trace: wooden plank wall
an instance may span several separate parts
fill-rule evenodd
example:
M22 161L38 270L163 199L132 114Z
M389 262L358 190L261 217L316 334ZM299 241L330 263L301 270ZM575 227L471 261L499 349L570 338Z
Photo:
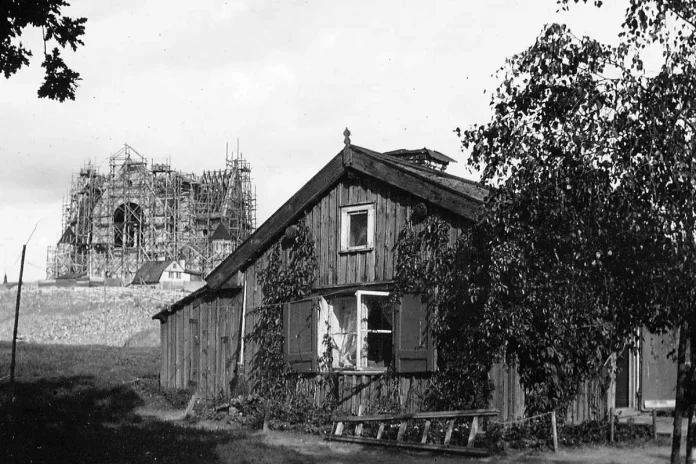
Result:
M493 383L494 389L490 403L490 407L499 410L498 420L505 421L513 420L524 416L524 393L519 381L519 376L515 368L511 367L504 363L498 363L493 366L489 376Z
M407 192L367 177L345 176L317 202L307 213L305 220L315 241L315 251L318 267L316 286L321 287L387 281L394 279L394 249L399 234L406 224L412 207L421 200ZM371 252L340 254L340 207L354 204L375 202L375 249ZM245 333L249 333L255 323L254 310L262 305L263 295L257 275L267 264L272 246L270 245L245 271L247 282L247 315ZM468 225L466 220L444 210L437 211L451 225L450 243L454 243L460 235L462 228ZM256 351L251 343L245 350L245 365L248 373L249 365ZM283 310L278 306L279 315ZM286 249L284 259L289 253Z
M503 363L495 364L490 375L495 387L490 406L500 411L499 420L508 421L524 417L525 399L524 390L520 383L517 371ZM568 423L578 424L590 420L597 420L605 418L608 411L607 391L600 384L599 380L588 380L580 386L576 397L569 407L566 418Z
M398 407L407 412L415 412L420 411L428 381L428 375L415 375L396 377L373 373L365 374L356 372L339 375L337 379L336 392L331 392L332 386L326 375L312 376L298 376L294 378L294 394L304 397L312 401L315 406L320 406L332 395L336 395L338 402L338 412L346 414L358 414L361 406L364 414L383 412Z
M598 420L607 418L608 410L607 391L603 388L598 380L590 380L582 383L575 399L571 404L568 410L566 419L569 423L578 424L590 420Z
M368 177L344 176L335 187L322 197L318 203L308 212L306 220L315 240L315 248L318 259L318 273L317 286L324 286L392 280L394 273L394 248L400 231L404 228L412 207L422 200L404 191ZM362 203L373 203L375 207L375 230L374 251L361 253L340 253L340 235L341 207ZM451 213L440 211L440 214L452 225L451 240L456 240L462 227L466 227L466 220Z
M179 389L194 388L200 396L210 398L230 395L230 382L236 374L236 365L239 354L241 306L241 291L234 295L224 292L208 300L196 300L168 317L161 325L162 359L160 377L162 386Z

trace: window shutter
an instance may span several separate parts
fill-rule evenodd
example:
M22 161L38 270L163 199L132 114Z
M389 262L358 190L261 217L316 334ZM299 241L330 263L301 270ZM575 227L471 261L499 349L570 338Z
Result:
M426 303L421 302L421 296L416 294L407 294L402 296L395 309L395 351L396 371L400 373L406 373L429 372L434 370L434 343L429 328Z
M314 299L306 299L285 304L283 308L284 346L285 359L296 372L317 372L317 309Z

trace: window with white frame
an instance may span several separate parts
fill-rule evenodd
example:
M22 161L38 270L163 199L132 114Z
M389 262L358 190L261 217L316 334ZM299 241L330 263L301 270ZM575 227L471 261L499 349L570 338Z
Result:
M344 252L370 250L374 247L374 203L347 206L341 207L341 251Z
M380 372L392 366L397 372L410 373L435 371L436 353L428 322L427 306L419 294L405 294L393 302L388 291L373 291L353 288L290 302L283 305L284 348L285 359L294 371L300 373L314 373L329 370L351 370ZM332 361L330 365L324 364L325 355L330 351Z
M386 369L392 362L392 335L393 331L392 308L388 292L358 290L353 294L327 297L322 304L328 337L331 341L333 363L331 368L345 370L375 370Z

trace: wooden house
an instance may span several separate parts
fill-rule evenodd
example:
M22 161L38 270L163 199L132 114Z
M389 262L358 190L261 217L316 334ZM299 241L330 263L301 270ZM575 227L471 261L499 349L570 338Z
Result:
M191 274L179 262L172 260L163 260L159 261L147 261L136 271L131 285L170 289L179 289L190 288L189 283L193 280ZM202 285L196 285L196 289Z
M405 295L395 307L388 304L393 285L396 241L414 208L422 204L431 212L436 212L449 224L451 244L474 222L488 192L479 184L443 172L450 158L429 149L380 153L352 145L347 137L345 148L338 153L205 279L207 285L154 316L161 321L162 360L160 378L164 387L195 388L201 396L229 395L238 376L248 369L257 348L244 340L256 322L254 309L264 305L258 274L268 262L270 250L284 238L289 227L303 220L313 237L318 268L311 294L299 301L284 302L283 309L286 360L298 374L297 388L318 404L326 397L325 384L317 380L324 374L319 365L323 340L327 334L334 343L332 372L339 372L339 401L344 411L357 413L361 405L371 405L395 390L404 409L419 410L420 401L436 364L437 351L427 329L426 308L417 295ZM496 389L490 406L500 410L500 418L514 418L523 415L523 396L516 370L497 365L490 374ZM605 412L604 393L586 386L572 414L577 421ZM385 375L391 367L397 376ZM366 351L354 348L367 345Z

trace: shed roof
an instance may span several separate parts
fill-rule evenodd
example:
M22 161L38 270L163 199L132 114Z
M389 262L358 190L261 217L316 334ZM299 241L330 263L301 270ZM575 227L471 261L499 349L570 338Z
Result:
M144 263L137 271L133 279L132 284L155 284L159 283L161 277L166 268L175 261L170 260L163 261L149 261Z
M340 152L267 220L215 269L205 279L211 289L219 288L239 271L243 269L275 239L312 204L337 182L348 171L370 176L395 187L400 188L456 214L472 220L477 219L479 212L488 193L488 189L478 183L439 171L416 165L398 158L353 145L347 144L345 148Z

